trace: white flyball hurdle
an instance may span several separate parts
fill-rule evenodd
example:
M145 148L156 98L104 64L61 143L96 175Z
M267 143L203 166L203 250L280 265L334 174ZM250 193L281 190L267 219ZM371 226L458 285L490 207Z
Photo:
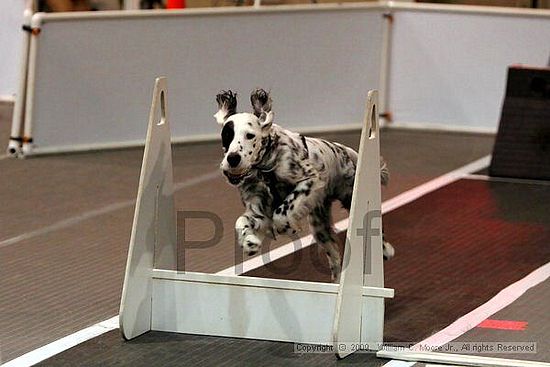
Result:
M151 330L195 334L329 345L333 345L337 357L344 357L359 348L379 349L383 340L384 299L393 297L393 289L384 288L380 199L379 136L377 91L369 91L359 153L358 166L351 208L340 284L196 273L177 270L176 221L173 194L170 127L167 116L166 78L158 78L155 84L129 250L120 310L120 328L124 339L131 339Z

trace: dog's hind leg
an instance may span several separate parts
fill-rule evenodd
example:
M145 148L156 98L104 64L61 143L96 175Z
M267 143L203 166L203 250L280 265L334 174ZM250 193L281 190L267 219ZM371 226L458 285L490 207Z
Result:
M341 258L334 230L332 226L331 209L331 203L327 201L314 209L310 214L309 219L312 232L317 244L320 248L326 254L331 272L331 278L335 283L339 282L341 270Z

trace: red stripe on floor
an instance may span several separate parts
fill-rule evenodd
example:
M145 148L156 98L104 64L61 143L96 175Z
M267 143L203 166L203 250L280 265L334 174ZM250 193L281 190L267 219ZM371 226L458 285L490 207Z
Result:
M526 330L528 322L524 321L497 320L491 319L486 319L476 327L483 328L493 329L506 330Z

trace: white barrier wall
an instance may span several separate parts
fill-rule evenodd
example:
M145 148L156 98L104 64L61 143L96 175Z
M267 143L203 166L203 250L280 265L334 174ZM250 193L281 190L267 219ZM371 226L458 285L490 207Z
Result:
M169 81L173 140L218 136L219 128L212 116L216 110L215 95L221 89L230 88L238 91L240 109L249 109L249 93L255 86L272 90L276 121L290 128L329 128L339 124L361 123L366 90L379 88L379 74L365 71L380 69L383 17L380 9L370 5L335 6L331 5L297 10L293 7L278 9L243 9L204 11L168 12L141 12L69 15L42 15L34 19L35 27L40 20L41 33L33 38L35 43L34 86L30 99L32 111L26 118L32 125L32 134L37 152L135 144L144 141L151 82L159 75L167 76Z
M23 32L21 27L23 23L23 15L25 7L25 1L21 0L1 0L0 3L0 100L12 100L17 90L20 67L21 60L20 60L23 43Z
M415 7L403 5L395 10L392 34L392 49L389 76L389 106L396 124L471 130L496 131L505 89L508 65L518 63L539 66L546 66L550 53L550 12L486 9L473 7L468 10L463 7Z
M255 87L270 88L275 99L276 121L291 129L318 130L357 126L361 119L361 102L367 89L381 89L381 112L390 112L395 126L423 127L477 131L496 131L505 87L507 66L517 63L545 66L550 54L550 11L484 7L394 3L381 1L376 3L209 9L165 12L141 11L34 15L33 25L42 31L32 38L24 142L33 139L36 153L143 144L145 133L142 122L147 113L149 86L156 76L163 75L170 79L174 141L197 140L218 137L218 128L211 116L215 110L214 96L222 87L239 91L241 108L248 109L248 93ZM28 154L29 143L22 146ZM382 16L392 13L394 19Z

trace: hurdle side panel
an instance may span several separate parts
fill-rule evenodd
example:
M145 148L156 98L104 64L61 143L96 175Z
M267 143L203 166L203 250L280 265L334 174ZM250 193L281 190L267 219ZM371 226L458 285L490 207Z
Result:
M166 98L166 78L157 78L155 82L146 142L131 236L120 308L120 329L124 338L131 339L144 333L151 329L152 280L152 271L155 265L175 269L176 263L176 226L173 196L173 182L170 137L170 129L167 117Z
M354 351L351 345L361 342L362 336L362 328L369 328L364 334L370 338L376 336L376 340L368 340L372 342L381 341L379 328L373 326L370 319L383 318L383 307L381 315L365 315L369 319L362 319L363 305L361 297L361 290L364 284L375 287L383 287L382 242L380 184L380 173L378 107L378 91L369 91L367 99L365 117L361 137L357 166L344 253L344 257L338 297L337 300L333 327L335 348L337 354L341 359ZM379 306L369 305L369 308L380 310ZM342 345L349 345L345 349Z
M352 231L348 230L347 237L363 244L365 251L363 272L364 276L362 285L373 287L384 287L382 222L381 201L380 154L380 144L378 91L369 91L366 116L367 121L364 125L363 131L367 136L362 138L362 145L364 149L360 154L358 165L359 169L356 174L357 190L354 194L358 206L354 214L353 222L349 220ZM366 232L361 238L356 231L361 229ZM363 206L367 202L367 210L362 212Z
M381 348L383 342L384 320L384 315L385 309L384 298L370 297L364 297L362 312L361 341L362 348L372 350L377 350ZM378 289L387 289L385 288L375 288Z

